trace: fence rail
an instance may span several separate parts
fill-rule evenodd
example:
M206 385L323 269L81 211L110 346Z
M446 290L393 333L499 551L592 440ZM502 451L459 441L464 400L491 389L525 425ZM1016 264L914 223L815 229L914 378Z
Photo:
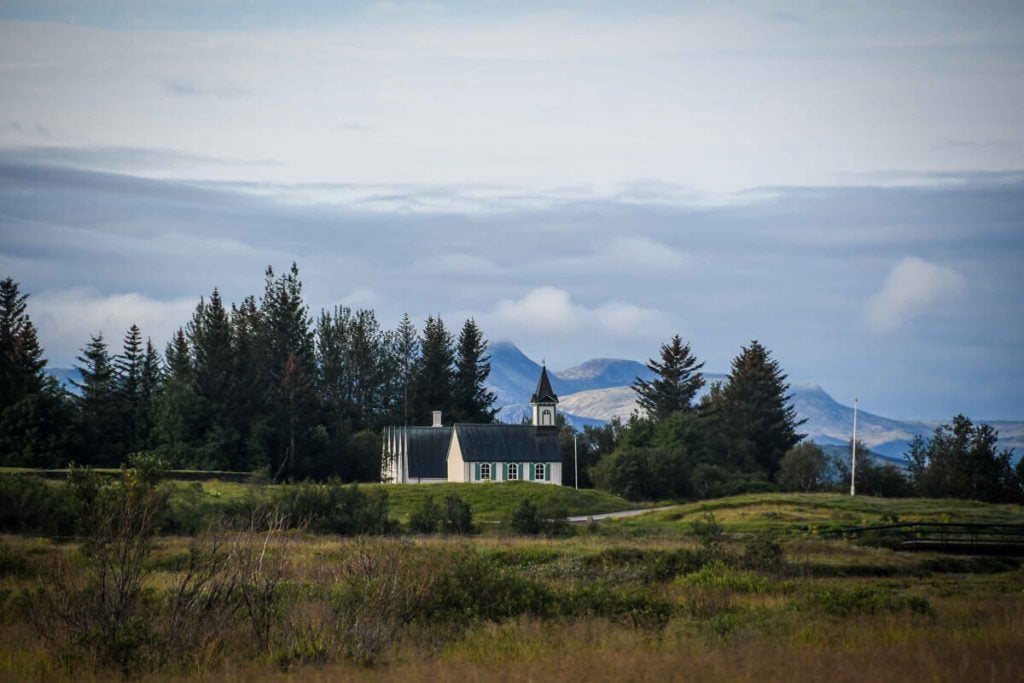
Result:
M1024 557L1024 524L953 523L933 522L908 522L832 529L821 535L858 539L871 538L885 545L899 550L940 552L956 554L997 555Z

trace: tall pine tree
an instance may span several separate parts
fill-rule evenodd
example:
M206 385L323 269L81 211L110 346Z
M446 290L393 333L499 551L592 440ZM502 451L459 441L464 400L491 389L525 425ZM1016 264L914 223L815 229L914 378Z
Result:
M66 394L54 379L45 374L46 361L38 341L36 331L27 313L27 296L20 293L19 285L10 277L0 281L0 465L16 466L51 467L65 464L69 455L70 442L76 430L70 429L71 413Z
M142 441L143 424L146 409L141 400L141 386L143 367L145 356L140 328L134 323L126 334L123 341L122 352L113 358L115 391L122 424L120 435L122 445L121 450L130 454L141 450L145 447Z
M768 477L773 477L779 467L782 457L805 436L796 430L804 422L799 420L788 393L789 386L779 364L765 347L755 340L732 361L728 380L720 392L716 392L711 402L718 414L720 428L727 431L722 436L736 444L735 449L752 459Z
M697 393L704 385L705 381L700 371L705 363L698 363L691 351L689 343L684 344L680 336L675 334L670 343L661 345L661 360L650 359L646 365L657 377L649 381L638 378L632 386L637 396L638 404L650 419L657 421L664 419L676 412L689 412L693 410L693 401Z
M490 357L486 355L487 345L482 332L472 317L465 321L458 340L452 397L454 406L454 416L457 421L485 423L493 422L496 410L492 407L496 399L495 394L487 389L485 383L490 373Z
M197 439L197 403L194 390L192 359L185 331L180 327L167 345L165 356L165 371L162 390L156 402L154 427L156 439L162 452L173 465L181 467L195 467L193 452Z
M80 392L77 398L79 427L82 443L80 462L101 466L116 466L122 462L125 452L122 436L122 425L113 363L101 333L90 338L90 342L82 349L82 355L77 357L79 363L76 367L81 377L81 381L72 381Z
M400 423L404 425L409 425L413 415L415 399L415 380L419 369L420 357L420 348L416 328L407 312L403 317L395 334L394 351L396 362L398 405L397 413Z
M446 414L451 413L453 409L453 382L455 355L453 338L445 327L441 318L431 316L426 319L420 342L421 356L415 386L416 409L414 415L413 423L428 424L433 410L439 410Z

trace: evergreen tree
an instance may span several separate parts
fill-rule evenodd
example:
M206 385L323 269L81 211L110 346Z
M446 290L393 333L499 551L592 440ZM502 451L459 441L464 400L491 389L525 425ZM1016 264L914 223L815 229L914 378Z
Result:
M806 435L796 432L803 421L799 420L787 394L789 386L779 364L765 347L755 340L732 361L730 375L720 394L716 393L712 401L720 418L719 427L729 432L721 436L733 443L741 458L751 458L767 476L773 477L785 453L797 444Z
M487 343L480 329L472 318L466 320L459 336L452 395L454 406L454 416L457 421L491 423L497 411L492 407L496 399L494 393L488 390L485 383L490 373L490 357L486 355Z
M162 389L156 402L154 427L160 448L174 466L195 466L192 450L196 440L196 401L194 391L192 359L185 331L180 327L167 346L165 354L166 369Z
M308 474L310 468L315 467L323 445L322 439L317 439L314 428L319 422L319 402L314 379L316 370L314 337L307 307L302 299L302 289L297 266L293 263L289 272L275 279L272 269L267 269L264 293L260 303L260 336L261 366L267 380L267 419L261 430L259 458L270 465L277 479Z
M121 438L121 418L113 363L101 333L90 338L90 342L82 350L82 355L76 358L81 365L76 366L82 380L71 382L79 389L78 404L79 429L82 440L82 462L102 466L116 466L122 461L125 454Z
M34 327L26 312L28 295L21 295L18 283L9 277L0 282L0 412L28 396L43 391L46 364Z
M415 384L416 409L413 422L425 423L429 421L432 411L439 410L451 414L453 406L453 367L455 360L452 335L446 329L442 320L431 316L427 318L420 341L421 356Z
M398 394L398 414L401 424L409 426L415 401L415 379L419 369L420 351L416 328L407 312L401 320L395 336L395 351Z
M145 349L141 365L141 370L139 382L139 409L136 417L138 446L138 450L148 450L155 445L153 430L154 426L156 406L162 386L162 374L160 357L151 339L147 338Z
M670 343L661 345L661 362L651 358L647 364L648 368L657 375L657 378L649 381L638 378L633 385L639 406L651 420L661 420L678 411L688 412L693 410L693 400L697 393L704 385L704 378L700 371L705 363L698 363L691 351L689 343L683 344L680 335L675 335Z
M45 374L46 361L34 327L27 313L27 295L22 295L18 284L11 277L0 281L0 464L11 466L53 467L64 464L69 454L70 441L75 430L70 429L71 413L66 394L56 381Z
M113 358L114 382L119 412L122 420L122 429L120 430L121 450L126 453L134 453L144 448L140 438L142 434L145 409L141 400L141 382L145 356L142 343L141 331L137 325L133 324L124 337L122 352Z
M265 355L262 345L261 332L262 328L261 315L254 296L247 296L238 307L232 307L231 320L231 335L233 346L232 392L228 407L228 419L238 439L239 451L232 455L231 469L237 471L250 470L268 464L254 453L253 444L258 443L267 423L268 396L270 377L263 367Z
M195 407L200 433L195 456L199 467L214 469L230 469L240 446L228 416L233 392L234 351L228 314L216 287L207 302L201 299L188 327L188 334L192 355L193 393L197 402Z

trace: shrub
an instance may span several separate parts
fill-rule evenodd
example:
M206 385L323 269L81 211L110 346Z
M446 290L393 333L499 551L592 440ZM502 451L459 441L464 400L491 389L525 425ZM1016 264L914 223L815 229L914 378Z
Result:
M474 529L471 507L460 497L453 495L446 496L444 512L441 523L445 533L463 535L472 533Z
M876 588L864 586L852 588L834 587L815 591L807 595L804 602L804 607L837 617L847 617L863 614L873 614L884 612L910 611L917 614L927 614L931 612L931 606L927 599L916 596L901 596Z
M315 531L347 535L374 534L385 534L394 531L396 525L388 516L388 492L380 488L365 492L354 483L346 486L336 479L322 484L307 481L299 484L289 484L275 489L272 496L273 506L296 525L307 527Z
M440 508L435 503L431 495L427 495L423 500L418 508L411 513L409 524L411 530L418 533L427 534L431 534L436 532L442 517Z
M740 559L741 566L760 571L776 571L781 568L784 562L784 551L777 539L771 533L758 533L745 538L743 545L743 553Z
M713 512L706 512L701 520L694 520L690 525L692 531L697 538L703 550L707 556L718 556L721 544L725 537L724 531L723 527L719 524Z
M539 509L529 500L524 499L513 513L510 521L512 529L518 533L529 535L536 535L541 533L544 528L544 521L541 516Z

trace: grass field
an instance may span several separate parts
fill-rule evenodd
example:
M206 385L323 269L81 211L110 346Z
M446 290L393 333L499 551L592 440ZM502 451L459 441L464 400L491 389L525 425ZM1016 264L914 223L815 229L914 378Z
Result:
M244 591L270 596L269 626L258 639L247 611L215 600L181 603L182 586L188 587L190 548L211 538L160 537L147 557L141 603L122 621L133 629L122 642L139 653L130 672L95 659L105 640L75 632L65 620L40 618L58 609L44 599L49 586L59 585L61 596L87 584L89 563L77 543L19 536L0 536L0 681L107 680L125 673L140 680L227 680L654 681L1018 681L1024 666L1024 573L1018 560L901 552L824 537L820 529L892 520L1024 523L1024 508L959 501L911 499L895 500L829 495L760 494L684 504L638 517L580 526L570 538L527 538L489 529L481 536L354 539L327 535L284 534L271 544L266 566L280 567L279 583L271 584L251 565L235 579ZM480 520L501 519L525 496L549 496L545 503L586 514L632 506L605 494L521 483L517 484L388 487L395 517L405 517L428 492L439 498L452 492L469 500ZM210 500L237 501L254 492L251 485L219 482L175 483ZM723 527L724 538L711 540L693 529L710 512ZM71 621L83 629L91 596ZM206 611L170 610L183 604L206 604Z

